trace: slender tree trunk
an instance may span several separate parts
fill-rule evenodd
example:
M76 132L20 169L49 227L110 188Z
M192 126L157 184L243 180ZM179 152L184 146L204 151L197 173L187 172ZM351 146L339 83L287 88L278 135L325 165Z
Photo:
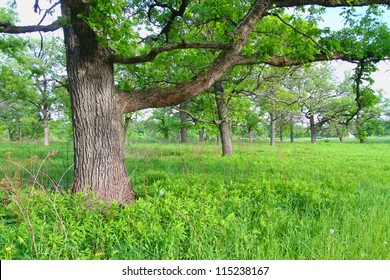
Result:
M335 126L336 132L337 134L340 142L343 142L343 136L342 132L338 126L337 125Z
M219 126L220 133L222 145L222 156L229 156L233 155L231 125L228 119L228 105L226 101L222 84L220 81L219 81L214 84L215 95L219 119L221 120L221 124Z
M49 129L48 122L46 119L44 122L44 146L49 146Z
M290 141L291 143L294 142L294 118L293 113L291 113L289 114L290 118Z
M163 130L164 140L167 141L169 140L169 130L165 129Z
M123 104L116 93L114 82L114 72L113 65L110 60L108 51L97 41L94 33L73 10L71 16L72 26L77 28L78 35L71 29L64 27L64 33L67 56L67 69L69 80L69 89L71 98L74 141L74 179L73 192L86 191L90 190L96 194L97 198L107 201L116 201L121 204L135 201L135 194L128 180L125 167L123 143L123 124L122 119L124 111Z
M253 140L253 130L250 128L248 133L249 141L250 142L254 141Z
M275 114L272 112L270 112L270 144L271 146L275 146L276 144L276 125Z
M204 141L205 129L203 126L200 131L199 129L199 142L203 142Z
M20 120L19 125L19 143L22 143L23 141L23 124Z
M310 126L311 138L311 143L314 144L316 143L316 130L314 118L313 114L310 114L310 119L309 117L310 122Z
M187 143L188 139L187 128L187 115L185 112L181 111L179 111L180 119L180 142L183 143ZM180 109L185 110L187 109L187 103L181 103L179 107Z
M281 116L279 124L280 124L279 129L280 142L283 142L283 120L282 116Z
M49 146L49 124L48 117L49 119L48 112L43 112L43 118L44 134L44 146Z

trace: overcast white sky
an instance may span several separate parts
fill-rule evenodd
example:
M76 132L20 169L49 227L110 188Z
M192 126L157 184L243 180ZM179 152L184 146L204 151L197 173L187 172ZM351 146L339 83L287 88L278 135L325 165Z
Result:
M378 71L371 76L375 81L374 90L383 89L386 97L390 98L390 62L382 62L378 64ZM34 0L18 0L18 11L20 19L22 25L30 25L37 24L40 20L43 14L38 15L33 12ZM342 9L329 9L324 18L325 19L321 26L328 26L334 29L338 29L342 27L343 23L342 17L338 16ZM342 62L332 62L336 70L336 74L342 81L345 71L352 71L354 65L348 63ZM40 3L42 9L50 7L49 1L43 1L41 0ZM383 18L387 21L390 27L390 12L387 11ZM4 6L9 0L0 0L0 6ZM48 16L45 22L48 24L53 20ZM62 32L58 31L55 35L61 36ZM59 6L56 8L59 13Z

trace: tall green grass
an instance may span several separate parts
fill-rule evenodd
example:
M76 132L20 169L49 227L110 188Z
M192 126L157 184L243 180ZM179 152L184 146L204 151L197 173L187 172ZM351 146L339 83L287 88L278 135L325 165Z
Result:
M53 192L47 190L40 180L19 184L12 180L3 181L0 234L0 259L389 259L390 221L390 145L374 143L370 144L340 143L320 141L316 146L305 143L281 144L275 147L257 143L241 143L236 145L234 157L221 157L219 146L211 144L132 144L127 147L126 154L129 177L138 196L138 201L121 209L116 205L107 206L95 200L91 193L72 195L67 191ZM3 157L2 170L10 178L10 166L4 167L7 159ZM60 160L61 156L59 152L49 158ZM0 150L12 150L11 146ZM46 156L42 154L40 159L44 160Z

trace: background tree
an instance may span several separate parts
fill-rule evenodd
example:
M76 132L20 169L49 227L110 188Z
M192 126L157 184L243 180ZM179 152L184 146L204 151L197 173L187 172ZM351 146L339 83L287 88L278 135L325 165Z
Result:
M246 1L239 1L228 4L220 1L191 1L185 0L176 2L166 1L120 1L60 0L51 7L61 6L62 17L50 24L25 27L15 26L13 22L0 22L0 33L21 33L43 31L52 31L63 27L66 52L69 87L72 103L72 119L74 134L74 192L90 189L101 199L108 201L117 201L121 204L135 200L135 195L128 180L124 162L123 137L123 114L142 109L177 105L197 95L211 86L233 67L240 64L255 63L265 63L281 66L293 65L305 62L340 58L349 59L346 53L339 50L325 48L317 41L322 32L314 25L303 35L293 26L294 21L299 24L299 18L289 18L291 29L296 36L280 49L275 40L263 40L268 35L255 32L269 17L277 18L284 26L286 21L282 16L283 8L316 4L328 7L377 4L390 4L389 0L352 1L330 1L305 0L293 1L271 1L256 0L251 3ZM163 68L182 72L182 80L174 86L151 88L137 87L137 90L119 90L114 80L114 64L135 64L158 61L161 53L171 56L170 63ZM179 60L190 60L195 55L201 56L204 51L209 50L206 62L200 71L193 73L188 69L182 69L174 63ZM151 34L140 42L137 30L141 25L150 30ZM36 0L35 11L39 10L39 0ZM181 49L192 49L194 52L177 51Z
M3 99L16 102L23 102L32 105L38 113L39 119L43 126L44 134L44 146L49 146L49 121L53 112L58 111L64 111L65 104L63 99L67 96L66 85L62 53L57 37L52 39L43 45L39 42L28 42L27 47L12 58L6 59L6 63L3 66L1 73L1 79L5 85L1 91Z
M180 123L178 118L178 114L174 112L172 108L168 107L164 108L161 108L153 110L152 114L149 118L150 123L151 127L156 129L158 132L162 134L164 141L168 141L172 132L177 132L180 126Z
M324 119L320 120L323 112L327 112L327 110L324 106L325 102L330 99L336 97L334 75L333 77L334 70L326 64L316 65L306 69L302 68L298 71L295 72L298 90L301 98L299 102L301 109L309 123L311 139L312 144L316 144L317 130L321 128L326 122Z

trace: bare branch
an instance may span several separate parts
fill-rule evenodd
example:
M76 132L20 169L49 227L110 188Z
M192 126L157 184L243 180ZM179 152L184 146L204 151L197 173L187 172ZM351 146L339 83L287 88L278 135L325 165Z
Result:
M238 93L243 94L246 96L257 97L264 97L269 99L277 103L281 103L287 105L287 106L291 106L297 103L302 99L301 96L298 96L298 98L292 101L282 100L283 99L278 99L266 93L259 93L251 91L245 90L235 90L234 93Z
M61 28L62 28L62 23L58 20L55 21L49 25L41 26L42 25L22 26L16 26L0 22L0 33L17 34L27 33L38 32L52 32Z
M40 21L37 25L40 25L44 20L49 12L53 10L56 6L60 4L60 1L57 2L50 7L50 8L46 10L43 16Z
M37 13L39 12L40 14L41 10L41 9L39 5L39 0L35 0L35 3L33 7L34 8L34 12Z

